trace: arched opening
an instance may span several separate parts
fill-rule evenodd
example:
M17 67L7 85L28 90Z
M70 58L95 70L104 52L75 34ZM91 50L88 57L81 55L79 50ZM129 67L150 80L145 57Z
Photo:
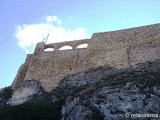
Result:
M64 46L59 49L60 50L68 50L73 48L70 46Z
M88 44L81 44L76 47L78 48L87 48L88 46Z
M47 48L43 51L54 51L54 49L52 48Z

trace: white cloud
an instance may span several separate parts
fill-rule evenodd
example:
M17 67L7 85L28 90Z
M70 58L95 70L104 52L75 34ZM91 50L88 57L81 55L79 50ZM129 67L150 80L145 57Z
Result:
M59 25L63 22L61 20L56 17L58 16L47 16L46 18L47 22L54 22L58 24Z
M47 41L47 43L54 43L59 42L72 40L76 40L86 38L86 33L84 28L79 27L71 30L66 28L62 26L61 25L62 21L58 18L55 16L47 16L46 19L45 23L30 24L18 25L16 29L15 36L18 41L18 46L19 46L27 52L25 53L29 53L33 52L33 50L37 42L40 42L45 40L47 36L48 32L49 33L49 37Z

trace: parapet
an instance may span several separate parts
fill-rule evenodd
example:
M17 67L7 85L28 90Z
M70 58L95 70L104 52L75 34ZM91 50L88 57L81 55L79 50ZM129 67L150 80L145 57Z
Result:
M152 61L160 58L160 24L156 24L154 25L144 26L140 27L108 32L94 33L90 39L79 40L63 42L58 43L46 44L43 42L37 43L34 53L28 56L25 63L21 67L14 81L12 86L16 86L20 81L27 80L39 80L46 91L50 91L55 88L58 84L60 80L66 76L92 68L100 66L104 66L107 65L118 68L125 68L135 64L147 61ZM60 49L65 46L68 46L72 49L64 50ZM82 45L88 45L84 48L78 47ZM45 51L49 48L54 49L51 51Z

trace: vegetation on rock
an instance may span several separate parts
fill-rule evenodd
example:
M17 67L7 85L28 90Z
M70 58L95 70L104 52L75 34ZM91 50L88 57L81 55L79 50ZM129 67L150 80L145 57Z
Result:
M54 120L54 118L58 118L60 116L56 113L59 113L57 109L57 111L54 110L55 105L54 107L53 104L45 102L28 102L21 105L11 106L4 107L4 108L0 110L0 120Z

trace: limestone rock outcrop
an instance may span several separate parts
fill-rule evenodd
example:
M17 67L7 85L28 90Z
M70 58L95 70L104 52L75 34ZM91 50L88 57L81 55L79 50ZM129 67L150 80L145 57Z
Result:
M34 97L36 97L34 96L43 92L43 91L42 87L39 81L35 80L26 80L28 81L24 81L20 83L19 83L13 91L12 97L7 101L7 104L12 105L16 105L21 104L30 100Z
M160 75L160 61L158 60L154 62L146 62L142 64L138 64L126 69L119 69L103 67L99 67L95 69L92 69L88 71L70 76L67 77L60 82L58 92L63 99L65 99L65 103L62 108L62 118L64 119L71 120L77 116L77 113L82 114L81 118L87 116L87 120L93 119L111 120L109 119L118 120L123 120L134 119L136 118L135 114L149 114L154 115L150 119L159 119L158 115L160 114L160 79L159 81ZM85 115L80 111L84 107ZM143 119L149 119L144 117ZM61 91L62 87L64 89ZM93 80L94 82L90 81Z

